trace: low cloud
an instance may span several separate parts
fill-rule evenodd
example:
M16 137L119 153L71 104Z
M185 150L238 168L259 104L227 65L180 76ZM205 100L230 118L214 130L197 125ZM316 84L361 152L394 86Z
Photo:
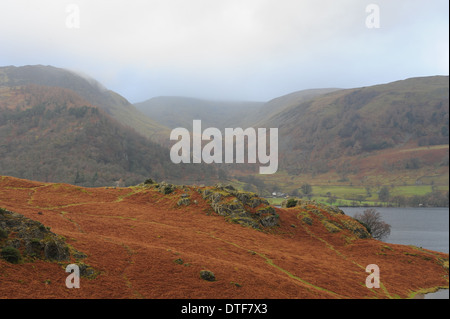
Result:
M112 0L83 1L37 0L5 0L0 3L0 36L2 40L2 53L0 60L1 65L47 64L81 70L122 94L131 100L138 100L146 94L164 95L156 92L157 86L164 94L173 89L172 95L187 94L192 96L202 94L241 99L263 100L294 90L315 87L346 87L372 84L420 75L448 74L448 2L443 0L428 1L418 0L379 1L381 28L369 30L365 24L367 3L359 0L323 1L272 0L226 1L196 0L133 1ZM79 28L71 28L67 21L75 11L67 11L69 5L78 7ZM197 89L191 86L192 82L200 85Z

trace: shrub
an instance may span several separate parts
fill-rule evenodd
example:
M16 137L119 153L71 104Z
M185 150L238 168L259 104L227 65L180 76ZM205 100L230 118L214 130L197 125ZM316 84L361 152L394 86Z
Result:
M163 193L166 195L171 193L175 190L174 189L173 185L166 185L168 186L164 187Z
M293 199L295 198L292 198L288 199L288 200L286 204L286 208L295 207L297 204L297 200Z
M154 184L156 183L152 180L154 179L148 178L150 179L146 179L144 182L145 185L149 185Z
M11 263L15 264L19 263L20 259L21 259L21 255L19 250L13 247L7 246L9 247L4 247L1 252L1 254L2 258Z

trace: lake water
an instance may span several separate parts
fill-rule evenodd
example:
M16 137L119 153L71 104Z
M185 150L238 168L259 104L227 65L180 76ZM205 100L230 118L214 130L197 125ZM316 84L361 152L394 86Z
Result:
M381 208L377 207L376 209L381 215L383 220L387 223L391 225L391 235L383 241L389 243L411 245L445 253L449 253L449 208ZM426 299L449 299L449 290L445 289L432 294L428 294L423 297ZM346 214L353 217L357 213L361 213L367 208L363 207L340 207Z

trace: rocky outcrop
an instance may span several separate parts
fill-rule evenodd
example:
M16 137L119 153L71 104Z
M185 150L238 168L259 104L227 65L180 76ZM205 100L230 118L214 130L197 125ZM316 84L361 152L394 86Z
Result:
M198 189L204 199L208 201L216 214L226 217L231 221L248 227L259 229L263 227L273 227L277 225L279 220L279 217L274 208L269 205L268 201L259 197L253 193L236 190L233 186L218 184L215 187L211 188Z
M174 192L175 188L176 187L172 184L164 182L162 182L158 184L154 184L155 186L161 193L166 195L171 193Z
M12 247L21 251L23 257L31 257L53 261L68 261L70 256L69 249L62 238L51 232L49 228L38 222L27 218L22 215L2 209L0 211L0 228L7 236L1 242L1 247Z
M344 229L348 230L353 233L357 237L363 239L372 237L364 226L356 220L346 215L342 210L335 206L329 206L313 201L298 199L296 198L283 201L281 206L284 208L289 208L294 207L298 209L301 216L301 219L305 224L312 225L313 221L311 215L317 216L324 227L331 233L337 233ZM336 217L333 221L330 217Z
M38 259L57 262L69 262L72 255L76 260L87 257L84 253L80 252L66 244L64 238L50 231L50 227L45 227L42 223L30 219L20 214L3 209L0 209L0 250L9 252L13 251L20 256L18 262L26 262L34 259ZM92 268L83 264L87 273L93 272Z

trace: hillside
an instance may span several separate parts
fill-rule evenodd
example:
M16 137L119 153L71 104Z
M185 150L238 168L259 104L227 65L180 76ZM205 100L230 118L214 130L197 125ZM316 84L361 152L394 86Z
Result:
M227 127L232 128L263 127L258 124L263 124L266 120L283 111L291 106L295 106L319 96L339 89L314 89L295 92L266 102L224 101L211 101L194 98L182 97L156 97L140 103L136 103L135 107L147 116L172 129L178 127L184 127L192 130L192 121L195 119L201 119L203 127L215 127L222 130Z
M253 121L255 114L259 114L263 102L242 102L220 101L210 101L192 98L180 97L157 97L140 103L136 103L135 107L143 113L159 123L172 129L179 127L187 128L192 131L192 120L202 120L202 126L207 127L215 127L222 130L227 127L233 128L238 127L246 128L248 124Z
M448 156L449 134L449 76L438 76L434 77L414 78L386 84L360 88L332 91L300 103L287 103L283 106L278 105L276 113L258 121L257 127L279 127L280 170L279 174L260 177L265 181L289 191L306 182L316 185L379 187L383 185L405 186L424 185L448 187L449 165Z
M363 197L367 204L376 204L380 201L377 195L383 185L393 188L390 194L409 197L439 192L438 197L445 197L449 187L448 132L449 89L447 76L414 78L375 86L350 89L317 89L300 91L277 98L263 104L258 102L225 102L176 97L158 97L133 106L123 97L106 89L93 79L69 71L48 66L0 67L1 151L5 155L0 162L1 174L42 181L65 182L88 186L112 185L122 179L126 185L135 184L149 177L201 184L227 180L236 186L268 195L277 190L292 193L305 183L313 184L319 192L314 194L317 199L324 200L337 188L348 190L341 198L347 204ZM274 127L279 129L279 169L276 175L257 175L259 164L171 165L168 147L174 144L169 139L170 129L176 127L191 129L193 119L201 119L203 128L216 127L222 130L226 127ZM96 125L87 132L83 127L96 122L95 116L109 116L105 130ZM115 129L109 128L112 119L122 126L119 130L129 132L115 136ZM165 146L161 148L151 143L150 149L142 146L147 138ZM100 115L85 111L92 108L100 110ZM60 117L58 113L62 106L69 106ZM53 101L45 101L53 90ZM96 145L91 153L91 141ZM130 137L133 130L137 133Z
M414 247L383 243L368 237L364 227L338 209L305 201L293 208L281 209L271 207L253 194L236 191L227 186L207 187L179 186L158 183L125 188L85 188L63 184L40 183L8 177L0 177L0 228L5 226L3 220L16 216L16 221L24 220L27 225L43 225L62 240L71 253L56 260L46 260L43 255L23 257L17 265L0 258L0 297L5 298L121 298L188 299L197 298L250 299L277 298L286 299L410 298L419 292L432 291L438 287L448 287L448 255ZM65 268L70 261L90 266L92 276L82 276L79 289L67 289ZM368 289L365 284L368 274L365 270L370 263L380 267L380 288ZM17 241L14 232L6 230L0 240L0 247L6 247ZM16 247L25 255L25 248L19 243ZM203 271L213 272L209 277L201 277Z
M275 98L265 103L252 118L251 125L255 127L264 127L268 119L270 119L279 113L283 112L291 107L297 106L305 102L307 102L317 97L333 92L340 90L336 88L326 88L324 89L312 89L299 91Z
M128 101L117 93L107 89L95 80L85 75L78 74L72 71L67 70L51 66L34 65L18 67L11 66L5 67L0 67L0 87L4 86L9 87L21 86L31 84L53 87L58 87L72 90L92 105L96 106L101 108L122 124L132 128L142 135L159 143L166 142L170 132L162 125L143 115Z
M424 185L448 187L448 104L448 76L435 76L409 79L375 86L350 89L318 89L299 91L272 100L262 105L221 104L195 99L176 97L159 97L135 105L138 109L169 127L184 127L191 129L193 119L202 119L202 127L253 127L279 128L279 146L280 162L278 174L258 177L266 183L268 192L270 187L291 191L305 182L321 185L373 187L384 185L405 186ZM224 170L242 181L249 180L244 176L258 172L250 165L224 165ZM248 188L261 189L262 183L245 182Z
M302 169L299 156L309 164L313 161L332 161L347 155L358 156L385 149L401 147L409 143L418 146L427 146L448 144L448 108L449 104L448 77L432 77L428 78L418 78L365 88L336 91L293 106L288 106L280 112L263 122L263 126L272 127L278 127L283 141L280 145L284 151L291 150L285 157L286 166ZM316 166L310 165L304 169L321 169Z
M213 167L199 166L191 167L188 171L185 167L173 164L170 160L168 149L155 143L116 121L102 109L91 104L72 90L56 87L32 85L10 87L0 87L0 170L1 174L47 182L61 182L87 186L135 185L150 177L171 180L197 182L215 178L217 174Z

